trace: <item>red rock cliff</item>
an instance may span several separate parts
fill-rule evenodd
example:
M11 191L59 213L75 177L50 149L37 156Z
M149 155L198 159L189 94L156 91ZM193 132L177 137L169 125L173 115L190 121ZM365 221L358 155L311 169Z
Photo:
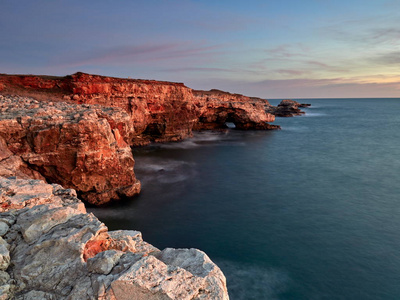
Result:
M267 123L274 121L274 115L265 112L265 108L271 105L265 100L214 90L208 92L202 91L194 91L183 84L150 80L125 79L78 73L69 76L61 77L23 75L0 75L0 94L16 94L33 97L39 100L49 100L68 101L77 103L98 104L104 106L119 107L125 110L131 117L134 133L130 145L141 145L153 141L161 142L166 141L178 141L191 135L193 129L212 129L224 127L226 122L234 122L239 129L273 129L278 128Z
M130 142L133 145L139 145L154 141L160 142L167 141L178 141L191 135L193 126L197 119L196 107L194 106L192 90L181 83L177 83L148 80L126 79L101 76L82 73L78 73L65 77L59 77L24 75L0 75L0 94L15 94L33 97L38 100L71 101L80 104L84 103L123 108L131 117L135 134Z
M132 138L133 130L129 116L121 109L96 106L69 104L62 102L40 102L29 98L0 96L0 175L36 178L45 178L52 183L58 183L68 188L73 188L80 192L83 198L92 204L103 204L110 200L126 196L132 196L140 192L140 182L136 179L133 168L134 164L131 149L127 142Z

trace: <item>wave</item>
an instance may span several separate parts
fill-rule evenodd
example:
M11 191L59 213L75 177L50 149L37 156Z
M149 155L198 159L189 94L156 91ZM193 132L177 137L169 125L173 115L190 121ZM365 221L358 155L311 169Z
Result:
M326 116L326 114L325 113L321 113L315 112L306 111L306 113L302 116L309 117L315 117Z

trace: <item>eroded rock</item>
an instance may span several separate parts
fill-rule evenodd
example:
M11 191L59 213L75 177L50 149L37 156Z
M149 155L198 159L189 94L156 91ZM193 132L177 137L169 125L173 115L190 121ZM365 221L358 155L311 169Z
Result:
M118 78L95 75L78 72L72 75L61 77L38 76L32 75L0 75L0 82L3 86L1 93L28 95L42 101L59 101L74 102L80 104L97 104L109 107L118 107L124 110L130 117L135 133L131 145L143 145L153 141L159 142L178 141L191 136L192 130L203 129L214 129L223 128L226 122L235 122L237 129L276 129L280 127L267 123L274 121L274 115L266 111L265 107L270 107L268 101L258 98L252 98L237 94L232 94L216 90L206 91L194 91L181 83L150 80L145 80Z
M132 196L140 192L140 183L136 178L134 172L134 161L129 144L133 138L134 132L129 116L121 109L96 106L68 104L60 102L48 103L20 97L1 97L0 102L0 108L3 112L0 116L0 160L0 176L17 176L21 178L29 178L42 179L61 184L66 187L78 190L84 199L93 204L102 204L113 199Z
M301 107L308 107L312 105L310 104L302 104L296 101L287 99L286 100L282 100L278 106L276 107L272 106L267 108L267 112L268 111L278 117L291 117L304 114L306 113L298 108Z
M279 126L268 124L276 119L274 115L266 112L265 107L270 105L267 100L249 97L238 94L233 94L217 90L211 90L209 91L193 91L196 105L199 111L199 120L195 128L198 129L212 129L227 128L225 123L230 122L234 123L237 129L279 129Z
M10 227L5 234L4 239L0 238L0 299L182 299L228 299L224 275L205 253L195 249L166 249L162 251L143 241L139 231L118 231L108 232L106 226L91 214L87 213L82 203L72 189L64 189L57 184L49 185L42 181L0 177L0 218Z

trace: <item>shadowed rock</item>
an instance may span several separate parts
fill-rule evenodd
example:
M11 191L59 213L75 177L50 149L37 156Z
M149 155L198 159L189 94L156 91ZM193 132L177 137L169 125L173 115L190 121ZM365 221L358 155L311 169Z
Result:
M266 110L271 113L278 117L291 117L305 114L305 112L300 110L299 107L308 107L312 105L310 104L302 104L296 101L292 100L282 100L278 106L276 107L270 106L272 107L267 107Z

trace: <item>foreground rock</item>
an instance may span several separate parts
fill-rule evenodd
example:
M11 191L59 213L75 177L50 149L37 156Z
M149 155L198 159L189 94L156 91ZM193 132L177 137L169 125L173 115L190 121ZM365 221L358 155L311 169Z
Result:
M252 98L238 94L233 94L219 90L201 91L194 90L195 102L199 112L199 120L195 128L198 129L213 129L226 128L226 123L230 122L234 123L237 129L279 129L280 126L268 124L268 122L272 122L275 120L275 116L271 113L267 113L265 107L270 105L267 100L265 100L258 98Z
M0 259L0 299L150 299L228 299L225 278L220 269L209 259L205 253L195 249L166 249L162 251L143 241L138 231L120 231L108 232L104 224L92 215L87 213L82 202L76 198L75 190L65 189L56 184L50 185L38 180L8 179L1 177L0 182Z
M268 111L278 117L291 117L305 114L305 112L300 110L299 107L308 107L312 105L310 104L302 104L296 101L292 100L282 100L278 105L277 107L271 106L272 107L267 107L267 111Z
M129 144L135 134L128 115L121 109L96 106L69 104L61 102L40 102L29 98L19 97L5 97L0 95L0 176L16 176L23 178L46 179L50 182L58 183L68 188L74 188L81 194L84 199L93 204L101 204L113 199L132 196L140 192L140 183L136 178L134 172L134 161Z

